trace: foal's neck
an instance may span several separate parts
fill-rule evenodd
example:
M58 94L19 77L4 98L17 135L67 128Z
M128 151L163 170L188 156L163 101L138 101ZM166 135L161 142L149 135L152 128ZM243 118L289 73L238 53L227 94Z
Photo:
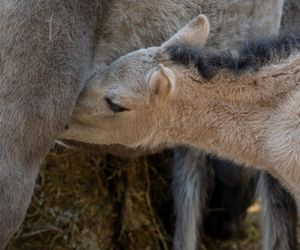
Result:
M266 161L265 163L264 143L265 133L268 129L267 123L270 116L275 109L284 102L287 95L299 88L300 76L300 56L296 57L292 57L278 64L265 67L258 71L251 72L240 75L234 74L227 71L221 71L210 80L189 81L181 84L181 88L189 88L189 90L184 89L181 96L178 97L177 103L178 129L175 134L171 135L176 142L193 145L222 156L237 160L250 165L260 165L261 167L268 168ZM191 76L194 80L196 77Z

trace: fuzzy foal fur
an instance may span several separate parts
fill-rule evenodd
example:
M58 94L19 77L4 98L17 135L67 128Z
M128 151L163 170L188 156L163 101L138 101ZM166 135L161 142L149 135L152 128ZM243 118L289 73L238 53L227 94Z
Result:
M141 146L154 147L163 143L173 146L182 144L194 146L247 165L251 165L270 172L285 184L300 202L300 173L298 156L300 152L299 135L299 100L300 56L298 56L299 42L298 36L294 36L246 44L236 58L230 56L233 62L242 62L243 71L237 74L238 64L230 62L227 57L213 55L194 52L195 60L190 60L191 54L188 49L188 60L184 60L184 66L174 62L174 54L179 57L178 51L172 49L171 57L166 51L178 43L178 39L171 39L162 46L137 51L119 59L100 75L95 75L81 96L69 129L64 135L67 138L102 144L119 143L131 147ZM194 45L195 39L201 44L205 43L208 34L207 23L202 15L174 35L185 36L185 41L189 37L189 43ZM129 111L118 113L112 112L104 101L108 97L118 105L125 106ZM203 77L197 70L212 67L214 74ZM187 66L187 62L202 62L202 67L195 69L195 63ZM207 57L219 60L209 60L208 66L204 64ZM179 50L184 56L186 51L181 46ZM248 67L245 61L256 67ZM260 47L264 48L261 53Z

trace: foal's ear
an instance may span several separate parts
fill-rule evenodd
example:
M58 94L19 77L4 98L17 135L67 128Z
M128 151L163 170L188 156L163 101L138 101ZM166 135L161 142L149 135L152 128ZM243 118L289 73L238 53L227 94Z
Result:
M204 15L199 15L191 21L181 29L167 41L168 42L163 43L161 47L167 47L178 44L184 44L197 47L203 47L206 43L210 31L210 27L209 22L206 16Z
M150 87L151 95L151 96L154 100L155 101L163 102L170 96L174 93L176 85L176 77L174 72L170 68L166 67L162 64L159 64L157 68L156 68L149 72L148 80L147 80Z

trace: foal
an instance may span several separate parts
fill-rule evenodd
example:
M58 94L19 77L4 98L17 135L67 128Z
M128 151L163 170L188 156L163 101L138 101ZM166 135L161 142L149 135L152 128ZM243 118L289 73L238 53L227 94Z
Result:
M209 25L205 16L200 16L191 22L160 47L142 49L120 58L99 75L94 75L80 98L68 130L63 134L63 138L98 144L121 144L131 147L147 147L189 145L200 148L236 162L266 170L284 183L300 202L300 162L298 158L300 154L300 90L299 86L300 74L300 56L296 54L300 47L300 36L280 37L254 41L246 44L234 56L228 52L214 52L196 48L205 45L209 32Z

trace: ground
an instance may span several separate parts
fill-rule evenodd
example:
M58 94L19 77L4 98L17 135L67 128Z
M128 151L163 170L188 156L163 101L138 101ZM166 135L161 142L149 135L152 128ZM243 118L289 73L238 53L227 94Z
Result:
M51 151L42 167L33 198L24 223L9 245L7 250L67 250L71 249L82 250L98 250L119 249L134 250L138 249L153 250L166 250L171 248L171 243L174 218L172 210L172 201L170 193L170 174L171 156L169 152L159 155L130 160L125 160L110 156L103 156L84 152L60 150ZM249 209L245 227L245 236L241 239L236 239L229 241L219 241L212 239L204 239L203 250L260 250L259 202Z

